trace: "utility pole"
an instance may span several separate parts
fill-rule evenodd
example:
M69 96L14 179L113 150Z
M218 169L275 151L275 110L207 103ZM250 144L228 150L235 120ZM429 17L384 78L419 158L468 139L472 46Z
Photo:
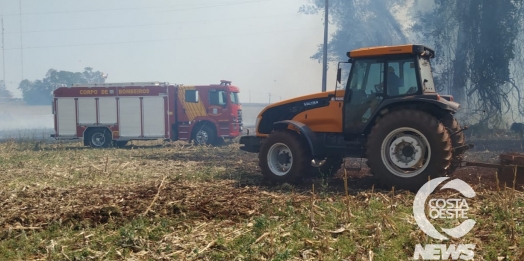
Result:
M4 83L4 88L6 84L5 73L5 57L4 40L4 31L3 20L3 16L1 16L1 22L2 40L2 63L3 73L3 77L2 79Z
M323 65L322 84L322 92L326 92L327 69L327 53L328 25L328 0L325 0L325 16L324 35L323 55Z
M23 56L23 40L22 23L22 2L23 1L19 0L19 4L20 20L20 41L21 51L21 72L22 80L24 80L24 73Z

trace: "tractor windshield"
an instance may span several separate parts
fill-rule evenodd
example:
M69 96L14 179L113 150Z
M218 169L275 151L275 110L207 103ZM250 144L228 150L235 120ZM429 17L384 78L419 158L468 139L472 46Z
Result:
M422 83L421 85L423 89L424 92L435 92L435 88L432 74L432 70L430 62L428 57L420 57L419 60L420 70L420 74Z

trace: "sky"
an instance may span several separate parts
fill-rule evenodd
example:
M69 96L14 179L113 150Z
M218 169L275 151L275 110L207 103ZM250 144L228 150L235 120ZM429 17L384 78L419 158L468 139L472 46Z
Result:
M70 0L0 0L0 14L3 18L4 38L4 58L7 88L18 98L22 94L16 89L22 79L34 80L44 78L48 69L82 72L86 66L108 74L107 82L146 82L157 81L188 85L217 83L221 80L229 80L241 90L241 102L271 102L322 91L322 64L310 58L317 50L323 39L323 11L316 15L307 15L297 12L302 5L308 4L308 0L95 0L88 1ZM327 90L335 90L336 66L331 65L327 77Z

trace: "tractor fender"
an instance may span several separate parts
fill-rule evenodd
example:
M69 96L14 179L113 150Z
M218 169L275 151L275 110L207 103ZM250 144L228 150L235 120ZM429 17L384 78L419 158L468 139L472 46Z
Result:
M422 106L420 107L432 106L441 110L442 111L446 111L454 113L458 111L460 107L458 103L445 100L439 100L427 98L423 96L410 97L410 99L402 98L396 98L387 100L381 103L375 111L371 117L372 121L369 121L363 131L369 132L371 128L374 124L374 120L380 115L386 113L391 109L400 106ZM435 114L435 111L430 111L431 114Z
M284 121L280 121L274 122L275 128L276 129L285 129L288 125L292 125L297 128L300 132L301 136L303 136L307 141L309 145L311 153L311 155L318 155L320 154L320 150L318 142L315 134L308 126L301 122L290 120L282 120Z
M405 99L408 97L402 97L385 100L380 106L377 111L379 111L386 107L389 107L397 105L412 104L418 103L419 104L429 104L434 105L438 107L443 110L454 112L458 111L460 107L460 104L455 102L445 100L445 99L438 100L427 97L421 96L416 96L412 97L409 97L409 99ZM433 97L435 96L430 96Z

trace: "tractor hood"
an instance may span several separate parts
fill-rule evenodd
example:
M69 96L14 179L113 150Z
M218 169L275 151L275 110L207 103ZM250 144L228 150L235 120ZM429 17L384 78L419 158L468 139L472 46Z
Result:
M257 134L269 134L273 129L275 122L286 120L294 120L308 125L314 131L331 130L341 132L341 125L342 115L340 103L342 104L345 90L338 90L336 91L322 92L301 96L271 104L264 108L257 117L256 122ZM318 128L314 126L319 126Z
M281 101L271 104L267 106L260 112L258 116L260 116L269 109L289 104L303 101L305 103L304 106L308 106L315 105L316 100L322 100L326 99L331 100L335 99L338 100L343 100L344 95L346 90L337 90L335 91L330 91L322 92L311 94L300 96L294 98Z

